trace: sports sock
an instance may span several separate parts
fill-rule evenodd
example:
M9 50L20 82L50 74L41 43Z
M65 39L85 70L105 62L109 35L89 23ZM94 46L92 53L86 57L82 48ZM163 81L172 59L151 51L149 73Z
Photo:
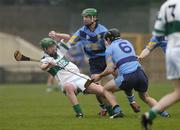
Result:
M157 115L157 110L156 110L152 108L149 112L148 111L149 117L147 117L151 120L155 119Z
M134 94L130 96L127 96L128 100L130 104L134 102L135 102L135 98Z
M106 105L105 104L101 104L99 105L101 109L106 109Z
M121 109L119 105L115 105L113 108L113 112L116 113L122 112L121 111Z
M106 105L106 109L110 117L111 116L115 113L114 112L111 105Z
M73 105L73 107L74 111L78 114L83 112L82 111L81 108L79 104L75 104L77 105Z

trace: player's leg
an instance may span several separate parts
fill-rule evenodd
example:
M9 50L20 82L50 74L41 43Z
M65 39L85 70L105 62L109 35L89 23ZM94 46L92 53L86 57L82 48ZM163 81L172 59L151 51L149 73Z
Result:
M152 123L153 119L155 119L156 116L159 111L163 110L176 102L180 100L180 58L179 60L180 54L180 50L176 48L174 48L168 49L167 47L166 54L166 62L167 78L171 80L173 80L174 84L175 84L175 88L174 92L171 93L165 96L148 112L142 115L142 125L144 128L148 128Z
M99 102L103 105L100 107L104 107L106 112L108 112L109 116L112 116L114 112L113 111L112 113L113 109L112 105L107 105L107 104L102 102L103 100L103 98L99 96L98 98L97 96L97 100L99 97ZM110 82L113 78L112 75L109 75L105 77L101 80L101 85L102 83L104 87L105 84L107 86L112 86L109 84L113 84ZM101 111L101 114L103 114L103 108ZM114 98L113 100L115 100Z
M102 96L96 95L96 98L99 103L99 105L101 109L99 113L97 114L100 116L106 116L107 112L111 117L112 113L112 109L110 105L109 107L104 101L104 98ZM98 84L102 86L107 83L106 79L107 81L107 76L106 78L102 78L99 82L95 83ZM108 76L108 80L111 80L109 78ZM112 77L111 78L112 80Z
M107 102L102 102L107 105L105 105L107 110L109 110L109 114L110 113L113 115L109 118L123 117L123 115L119 106L113 94L111 94L113 93L106 90L100 85L98 85L94 83L93 83L89 85L85 91L87 93L95 94L101 96L101 97L105 97L107 101ZM109 104L108 106L109 103L111 105L113 109L109 108ZM108 102L108 104L106 103ZM110 111L111 109L111 113Z
M137 92L138 90L139 97L147 104L151 107L155 106L157 103L157 102L154 98L150 97L147 91L148 89L148 78L142 69L141 68L138 72L138 77L137 75L138 79L138 86L137 86L134 88ZM168 112L164 111L161 111L159 114L163 117L168 117L170 116Z
M48 74L47 85L47 89L46 90L47 92L58 91L59 90L59 86L61 86L60 81L55 77L54 77L50 74ZM57 83L57 81L58 81L58 82Z
M73 84L67 83L65 84L64 85L64 90L73 107L73 108L76 113L76 117L80 118L83 117L83 114L80 106L77 99L76 94L77 90Z
M54 81L53 83L54 77L52 75L48 74L47 85L47 86L46 92L52 92L53 90L53 85Z
M140 113L140 107L135 100L135 96L133 92L131 91L125 91L125 93L126 95L130 105L134 112L138 113L139 111Z
M157 105L152 108L158 111L164 110L173 104L180 100L180 80L175 80L173 81L175 88L175 89L172 93L168 94L162 98L160 100Z
M149 96L147 92L143 93L140 92L139 95L140 98L147 104L151 107L155 106L158 102L153 98ZM169 113L165 111L161 110L163 111L159 111L159 114L163 117L170 117Z
M112 115L112 111L111 113L112 109L111 106L107 106L107 104L104 104L103 99L103 97L99 96L96 95L96 97L98 101L100 104L101 110L98 114L101 116L105 116L107 112L109 115ZM103 86L112 79L113 79L113 76L112 75L108 75L108 76L102 78L100 82L100 85Z
M149 129L150 125L152 125L152 122L156 117L158 113L162 113L161 111L165 110L167 108L177 102L180 101L180 80L176 80L175 82L176 86L175 84L175 88L174 92L173 92L169 94L168 94L162 98L160 100L154 107L149 110L149 112L144 113L142 116L141 122L143 127L146 129Z
M157 104L152 107L152 109L150 109L150 111L144 114L146 115L143 116L147 116L143 118L147 118L151 121L156 118L157 113L158 113L164 110L175 103L179 101L180 101L180 80L174 80L175 88L175 89L172 93L168 94L160 99L160 100Z
M172 80L173 84L175 87L175 88L174 92L171 93L163 97L154 108L155 109L158 111L163 110L170 106L176 102L180 100L180 58L179 60L180 54L180 49L178 48L174 48L171 50L167 50L166 59L167 78L171 80ZM165 101L166 100L168 101Z
M104 100L102 96L98 95L96 95L96 98L99 103L99 105L101 109L99 113L97 114L100 116L106 116L107 112L106 105L103 100ZM96 82L96 84L102 85L101 81L103 80ZM93 78L93 75L92 76Z
M121 86L118 88L125 88L123 89L126 95L131 107L132 108L134 112L140 112L140 106L136 103L134 94L132 93L133 87L131 87L135 84L131 83L132 81L132 80L128 81L128 85L126 81L126 84L122 81L127 79L124 77L120 76L119 76L115 79L116 83L116 87L119 86ZM133 79L137 78L135 77L136 76L132 77L133 75L132 74L129 74L125 76L128 77L126 76L130 77L128 78L133 77L131 79L135 80Z
M100 85L93 83L89 85L85 91L85 93L94 94L95 94L102 99L100 101L103 105L104 110L105 108L105 112L108 112L109 116L112 116L114 112L113 111L112 107L108 102L105 97L104 92L104 88ZM103 116L102 114L101 116Z
M139 96L141 99L142 100L151 107L157 104L157 102L154 98L150 97L148 93L146 92L139 92L139 94L138 92Z
M106 64L105 57L98 57L100 58L93 59L89 59L89 63L90 67L91 76L92 78L94 74L98 74L102 72L103 72L106 67ZM96 98L99 103L99 105L101 109L99 113L97 114L101 116L106 116L107 110L106 111L106 106L103 102L103 98L101 96L97 95L96 94ZM102 85L101 82L102 84L102 80L96 83Z
M119 87L118 89L116 84L113 78L112 80L111 80L107 83L105 84L104 89L107 91L104 91L104 95L105 95L109 103L113 106L115 107L113 107L114 115L113 115L109 118L115 118L119 116L122 117L125 115L123 114L121 109L119 105L116 105L117 103L115 96L112 94L115 92L120 91Z
M138 91L139 95L140 98L151 107L155 106L156 104L157 106L157 101L153 98L149 96L147 92L148 88L148 79L144 72L142 71L143 72L139 72L140 78L140 82L139 84L140 86L134 89L137 91ZM150 130L150 125L152 124L152 120L148 119L150 118L145 115L147 114L143 114L141 120L142 127L146 129L144 130ZM163 111L159 112L160 115L164 117L169 117L169 113L166 112L166 111Z

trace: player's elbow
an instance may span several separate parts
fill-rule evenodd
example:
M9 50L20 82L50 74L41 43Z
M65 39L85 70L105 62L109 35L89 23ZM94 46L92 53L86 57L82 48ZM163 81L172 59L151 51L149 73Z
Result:
M68 42L70 40L71 36L68 34L63 34L62 36L65 42Z

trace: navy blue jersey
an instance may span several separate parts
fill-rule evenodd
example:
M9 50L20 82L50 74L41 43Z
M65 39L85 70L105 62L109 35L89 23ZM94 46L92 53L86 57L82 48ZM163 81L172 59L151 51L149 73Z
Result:
M81 44L83 46L84 50L84 51L90 59L92 58L96 58L100 57L105 56L105 48L106 50L105 44L103 38L104 33L108 31L107 30L103 25L99 24L97 24L95 29L96 30L92 31L86 26L84 26L81 28L75 33L73 35L69 41L67 42L70 43L72 45Z
M74 46L72 47L68 50L69 57L70 56L72 60L72 61L83 62L85 57L84 54L83 50L81 46Z

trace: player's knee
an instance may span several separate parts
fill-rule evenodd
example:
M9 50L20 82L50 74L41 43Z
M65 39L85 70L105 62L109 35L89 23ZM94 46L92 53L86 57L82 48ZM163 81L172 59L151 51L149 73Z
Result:
M132 96L133 95L132 91L124 91L124 93L128 96Z
M176 91L175 89L174 93L174 97L176 97L179 101L180 99L180 91Z
M175 89L175 91L178 95L180 99L180 85L178 89Z
M97 95L102 96L104 96L104 88L100 85L96 85L96 86L98 90L98 91Z
M74 93L75 89L74 89L73 85L69 84L65 84L64 87L65 92L69 94Z
M103 93L105 89L103 89L105 88L100 85L98 85L98 87L102 93Z
M147 102L149 96L147 94L143 93L139 93L139 95L140 99L144 101L145 102Z
M105 89L103 91L103 95L106 97L107 94L110 93L110 92Z

